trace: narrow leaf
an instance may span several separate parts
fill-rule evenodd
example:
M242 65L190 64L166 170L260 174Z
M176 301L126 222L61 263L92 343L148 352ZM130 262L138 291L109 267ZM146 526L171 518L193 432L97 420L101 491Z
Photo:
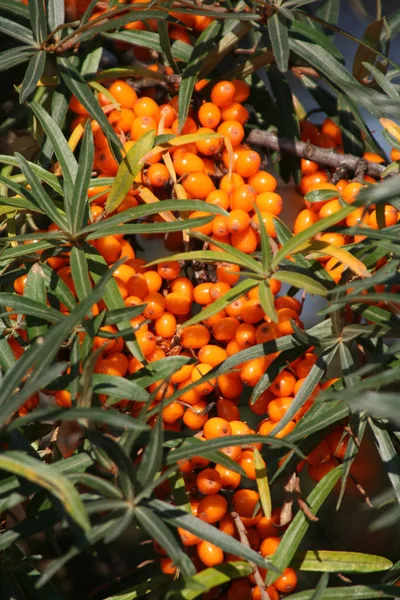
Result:
M265 463L258 449L254 448L253 452L257 486L260 497L260 501L263 511L264 515L267 519L271 519L272 505L271 497L266 467Z
M286 20L279 12L275 12L268 20L268 30L277 65L280 71L284 73L288 70L289 51L288 32Z
M70 224L72 233L76 234L86 225L89 217L89 210L87 194L90 183L91 175L93 167L94 153L93 136L89 119L86 124L80 152L78 169L71 199Z
M43 74L45 66L46 60L46 51L40 51L33 54L33 55L27 68L25 74L21 89L20 96L20 104L23 104L28 97L33 93L36 88L37 84L39 80Z
M304 571L340 573L369 573L383 571L389 569L394 565L389 559L379 556L354 552L315 550L304 552L297 552L291 563L293 567Z

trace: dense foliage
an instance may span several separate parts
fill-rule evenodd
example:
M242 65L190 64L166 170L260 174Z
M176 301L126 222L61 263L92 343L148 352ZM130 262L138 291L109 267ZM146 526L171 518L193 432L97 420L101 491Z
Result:
M339 549L328 534L333 512L341 510L348 494L358 494L358 512L369 511L371 531L396 531L400 517L399 342L399 221L400 107L399 66L390 57L390 45L400 29L400 10L384 17L381 2L361 41L338 26L341 0L194 0L174 1L0 0L1 68L14 86L11 110L0 130L29 137L31 147L0 156L0 445L0 591L6 600L63 600L60 572L79 555L84 578L88 556L117 555L120 541L130 531L131 563L93 591L94 600L132 600L152 593L154 598L222 600L292 600L395 598L400 569L395 541L379 556L355 543ZM349 37L356 47L352 66L347 65L333 35ZM371 445L380 459L381 487L372 486L372 466L363 449ZM364 119L370 112L391 148L390 160ZM313 306L317 296L320 300L315 325L306 329L302 309ZM314 109L307 115L298 97L299 87L314 100ZM316 515L329 499L335 499L331 511ZM35 549L44 547L45 561Z

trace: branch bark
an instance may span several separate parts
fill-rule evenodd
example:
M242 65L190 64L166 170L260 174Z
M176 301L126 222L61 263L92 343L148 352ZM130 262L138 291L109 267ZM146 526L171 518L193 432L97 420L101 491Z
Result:
M376 178L380 178L387 166L366 160L363 158L348 154L342 154L330 149L321 148L306 142L294 140L288 138L277 136L275 133L253 129L249 134L246 141L251 144L257 146L294 155L303 158L311 160L330 168L336 169L340 168L353 173L359 173L361 168L365 169L365 173L370 176Z
M238 513L232 511L231 515L235 523L239 536L241 542L245 547L251 548L247 536L246 529ZM261 600L270 600L270 597L268 593L262 576L257 565L254 563L249 561L250 565L253 569L254 576L256 583L260 589L261 595Z

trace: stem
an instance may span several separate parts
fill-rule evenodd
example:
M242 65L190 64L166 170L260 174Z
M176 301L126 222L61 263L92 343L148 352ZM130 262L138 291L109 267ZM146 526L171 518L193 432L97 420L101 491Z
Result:
M301 158L312 160L322 165L335 169L341 168L356 173L359 169L361 164L366 170L366 174L379 179L387 166L369 161L367 161L363 158L348 154L341 154L331 149L320 148L307 142L300 141L278 136L272 132L253 129L247 137L247 142L254 145L294 155Z
M249 561L250 565L253 569L254 576L256 583L260 589L261 593L261 600L270 600L270 597L267 591L264 580L260 573L258 566L254 562ZM250 548L245 527L238 513L232 511L231 515L235 523L239 536L241 543L246 547Z

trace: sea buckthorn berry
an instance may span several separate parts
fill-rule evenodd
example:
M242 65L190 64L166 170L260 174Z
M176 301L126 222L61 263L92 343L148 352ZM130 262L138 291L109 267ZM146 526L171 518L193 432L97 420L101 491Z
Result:
M346 270L347 266L341 263L335 257L331 257L333 258L329 259L324 268L331 277L335 283L339 283L342 277L343 273Z
M279 422L283 418L293 401L293 397L278 397L273 400L269 403L267 411L270 418L274 423Z
M243 177L250 177L256 173L259 169L261 164L261 157L256 151L252 150L242 150L238 152L238 155L234 165L234 169L237 173Z
M270 600L279 600L280 596L279 593L274 585L269 585L266 589L268 596ZM262 595L261 588L257 585L252 589L251 596L251 600L262 600Z
M274 302L275 309L278 310L282 308L288 308L297 312L298 313L300 313L302 307L300 301L293 297L289 296L281 296L277 298L276 298Z
M249 98L250 94L250 87L245 80L232 80L232 84L234 85L235 91L233 99L235 102L242 103L246 101Z
M214 284L213 284L209 291L210 297L212 298L213 302L231 290L231 286L227 283L222 282L218 282Z
M279 592L284 593L290 593L296 588L297 584L297 576L293 568L286 568L283 573L274 583L274 585Z
M318 214L321 219L332 215L336 213L341 209L341 205L339 201L334 199L327 202L320 209Z
M241 475L230 469L220 464L216 464L215 469L219 474L221 479L222 488L226 490L231 490L235 489L240 485L241 479ZM220 522L220 529L229 535L235 535L235 530L233 520L229 515L225 515L226 523ZM232 533L228 533L227 529L228 530L233 532Z
M358 182L352 182L347 184L343 190L342 195L344 201L348 203L353 203L362 188L366 186Z
M113 82L109 88L110 93L121 106L121 108L132 109L134 105L137 100L137 95L135 91L129 84L122 80L118 80Z
M159 113L160 123L163 122L165 128L170 128L177 117L177 114L174 108L169 104L162 104L159 108Z
M185 190L192 198L205 199L215 188L214 184L212 180L209 176L204 173L200 172L193 172L186 176L182 183Z
M194 133L197 131L197 127L196 123L192 117L188 116L180 132L179 131L179 121L177 118L174 122L171 127L173 133L176 135L180 134L181 135L185 135Z
M212 156L218 152L221 148L223 144L223 137L206 137L206 138L198 140L194 143L197 149L202 155L208 156ZM204 134L208 133L213 135L215 134L214 130L209 127L200 127L197 131L198 134Z
M178 261L165 261L167 262L160 263L157 267L157 271L161 278L167 280L172 280L178 277L181 271L181 267Z
M67 408L71 407L72 403L71 398L71 393L67 390L58 390L60 391L56 391L55 396L56 404L61 407L66 408Z
M218 546L215 545L210 542L206 541L201 541L197 546L197 553L201 561L208 567L212 567L219 564L223 562L224 558L224 554L222 549Z
M327 434L326 438L326 442L330 451L331 455L340 460L344 460L349 440L342 428L337 428Z
M213 190L205 199L206 203L221 207L226 210L229 208L229 197L228 193L220 189L218 190Z
M221 180L220 179L219 189L229 194L233 192L236 189L245 184L244 178L236 173L232 173L230 178L228 174L223 176Z
M241 323L237 329L235 335L235 339L242 350L253 345L256 343L256 329L252 324L248 323Z
M13 285L14 290L17 294L22 295L23 295L27 279L27 274L24 274L14 280Z
M299 233L303 231L318 221L318 214L312 210L308 209L303 209L296 218L294 225L294 232L295 234Z
M233 537L237 532L235 524L233 519L230 514L226 514L219 522L219 529L224 533ZM223 471L224 467L221 468L221 465L216 465L216 468L219 472L223 479ZM235 475L239 475L240 480L241 479L240 475L234 472ZM225 488L228 489L230 488Z
M262 422L260 426L258 431L259 435L266 436L270 436L272 431L277 425L277 423L270 420L267 420ZM276 439L281 439L287 435L292 432L296 425L294 421L290 421L286 426L282 428L282 430L272 436L278 438Z
M218 215L213 219L212 224L212 230L213 234L219 237L221 237L225 236L229 234L228 222L228 218L226 216L222 215Z
M211 288L213 284L211 283L202 283L195 286L193 291L194 297L194 301L198 304L203 306L213 303L209 293Z
M147 115L143 115L135 118L132 124L131 129L131 140L137 140L146 133L151 130L156 130L157 126L157 121L152 117Z
M234 147L240 144L244 138L245 132L242 124L237 121L232 120L226 120L221 123L218 127L217 132L227 138L231 141L233 147Z
M136 338L139 345L144 355L146 356L150 354L154 351L156 344L156 339L154 335L150 332L140 328L136 333Z
M294 330L291 321L294 321L298 326L302 326L301 322L298 317L298 314L294 311L290 309L281 309L277 311L278 322L277 325L280 335L290 335L294 333Z
M160 567L162 572L167 575L174 575L177 571L177 569L172 560L168 557L162 557L160 560Z
M148 116L158 120L159 116L159 107L157 103L152 98L145 96L140 97L142 98L137 99L133 105L133 111L137 117L144 116Z
M226 218L227 228L229 233L236 232L242 232L248 227L250 222L250 218L247 212L241 209L236 209L231 211L229 217Z
M171 288L172 292L182 294L188 296L192 301L195 294L193 294L194 286L190 280L186 277L182 276L172 280L171 283Z
M253 451L249 450L244 450L238 462L238 463L243 469L246 473L246 477L252 480L256 480L256 471L254 463L254 455Z
M242 126L246 123L249 118L249 113L247 109L241 104L237 102L233 102L227 106L222 109L221 113L223 121L234 121L239 122Z
M201 471L198 475L196 481L198 490L205 495L218 494L222 487L222 481L220 476L216 469L212 468L206 468Z
M236 318L240 317L243 306L247 300L245 296L242 296L233 301L233 302L226 307L226 312L227 316Z
M199 395L206 395L212 392L215 389L216 381L215 377L204 382L203 377L214 368L210 365L205 363L200 363L193 368L191 375L191 380L193 383L199 381L200 383L196 386L196 390Z
M236 331L239 326L239 322L236 318L232 317L224 317L217 323L212 327L213 337L218 341L229 341L235 337Z
M308 465L308 473L311 479L317 482L324 478L328 473L336 467L336 460L332 457L323 463L315 465Z
M186 315L191 311L192 301L188 295L174 292L165 295L165 306L166 310L174 315L181 316Z
M242 367L240 373L240 378L242 382L251 387L254 387L258 382L260 380L266 369L265 362L263 358L257 358L245 362Z
M96 245L97 249L109 265L115 262L120 258L122 251L121 244L114 236L108 235L103 237L96 240Z
M198 506L198 518L208 523L213 524L221 520L226 515L228 508L228 503L224 496L217 494L207 496L201 499Z
M269 237L274 239L277 237L277 233L276 233L274 220L275 216L272 212L261 212L260 214L263 225ZM255 214L252 219L252 224L254 228L259 232L261 224L260 226L259 218L258 214Z
M267 537L262 540L260 547L260 552L262 556L267 557L273 555L276 551L280 543L281 540L282 539L276 536L272 536L274 537Z
M262 343L276 339L281 336L278 326L274 323L270 322L266 322L261 324L257 327L255 336L256 338L256 343L258 344Z
M182 542L185 547L188 547L196 545L200 542L200 538L194 534L184 529L180 528L177 528L178 532Z
M163 421L167 423L173 423L179 420L183 415L185 411L185 407L178 402L172 402L163 408L161 414Z
M260 170L253 175L248 178L248 184L254 187L258 195L265 193L274 193L277 186L277 182L275 178L271 174L264 170Z
M396 224L398 220L399 214L397 210L394 206L390 205L385 205L384 209L383 222L383 227L388 227ZM368 223L371 228L375 229L379 229L378 217L377 216L377 211L373 210L369 216Z
M180 339L180 343L184 348L197 349L201 348L207 345L210 340L210 334L208 330L204 325L200 324L196 324L183 329L181 333Z
M231 237L232 245L237 249L247 254L252 254L257 248L258 243L258 239L257 234L251 226L248 226L245 230L238 232L232 232Z
M273 394L269 390L265 390L257 399L254 403L249 402L249 407L251 411L255 414L259 416L265 416L267 413L268 405L274 398Z
M263 319L265 313L258 299L250 299L245 302L241 312L241 317L244 322L252 324L256 323Z
M259 500L259 495L256 491L249 489L242 489L234 492L232 499L232 503L234 510L238 513L246 527L255 525L261 519L261 511L253 517L255 509Z
M208 403L204 400L199 400L188 408L187 408L184 414L183 419L184 424L190 429L195 430L200 430L208 420L208 415L205 411Z
M198 118L202 126L205 127L215 129L219 124L221 120L221 110L217 105L212 102L205 102L200 108L198 112Z
M123 108L119 111L115 110L109 114L108 119L113 128L117 128L121 130L125 133L129 132L133 123L135 116L132 110L127 108Z
M244 184L232 191L230 199L230 208L232 211L236 209L241 209L247 213L251 212L254 208L254 204L256 200L257 195L256 190L252 186L247 184Z
M319 167L318 163L315 162L308 159L301 158L301 170L303 175L308 175L316 173L318 171Z
M219 82L215 84L211 91L211 102L219 107L224 107L229 105L234 99L236 93L234 84L232 82L224 80Z
M187 173L194 172L204 172L205 169L203 160L198 156L190 152L181 152L179 153L175 153L173 163L174 168L178 176L181 176Z
M216 345L208 344L204 344L200 349L198 354L198 358L200 362L212 365L213 367L223 362L227 357L227 352L222 348ZM182 331L185 332L185 329Z
M166 166L160 163L157 163L150 166L147 171L147 177L151 185L156 188L165 186L169 182L170 178L169 172Z
M283 206L283 202L282 197L278 194L274 192L263 192L258 194L256 198L255 203L262 213L265 212L270 213L274 215L279 215L282 210Z
M238 396L242 393L243 389L243 385L240 379L239 373L226 373L226 374L218 376L217 381L218 387L221 394L225 397L230 399L234 398Z
M147 305L143 311L143 316L147 319L155 320L162 315L165 309L165 301L164 296L156 292L152 292L143 298L143 303Z
M218 417L210 418L204 426L203 432L205 439L210 439L228 436L232 434L232 429L228 421L222 418Z
M231 422L240 418L240 413L238 408L235 403L231 400L224 398L218 398L216 405L217 413L218 417L222 418L230 422Z
M301 180L299 188L301 194L304 196L310 191L311 186L315 184L321 183L328 182L328 177L325 171L318 171L309 175L305 175Z
M239 580L232 581L229 588L227 596L227 600L250 600L251 596L251 586L247 579L237 579Z
M283 397L290 396L293 392L295 386L296 380L294 376L291 372L287 370L283 370L273 381L269 388L275 396Z
M163 314L156 318L155 323L155 330L156 334L164 338L171 338L176 332L176 319L174 315L165 311Z
M149 291L148 284L143 274L137 274L130 278L127 283L127 288L129 296L139 297L142 300L148 295Z

